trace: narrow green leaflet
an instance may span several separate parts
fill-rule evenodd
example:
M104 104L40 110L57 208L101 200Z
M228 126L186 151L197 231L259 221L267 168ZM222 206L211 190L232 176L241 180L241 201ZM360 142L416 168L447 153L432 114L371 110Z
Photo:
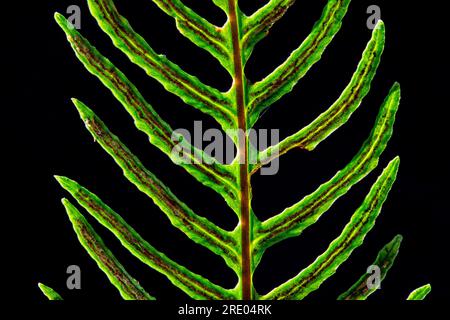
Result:
M310 124L298 132L288 137L278 144L261 152L258 158L258 164L253 167L251 171L255 172L258 168L294 148L299 148L311 151L321 142L327 138L330 134L346 123L368 93L373 79L380 62L385 42L385 29L384 24L381 20L372 33L372 37L367 46L364 52L361 60L350 82L336 102Z
M39 283L38 286L39 288L46 297L50 300L63 300L63 299L56 291L49 287L41 283Z
M151 0L166 13L175 19L177 27L181 34L182 34L198 46L207 51L217 59L226 70L232 70L233 65L230 62L229 50L227 49L228 41L224 34L223 28L220 28L210 23L181 2L180 0ZM92 1L94 5L98 1Z
M347 260L353 251L362 244L366 235L372 229L391 188L396 178L399 165L399 157L392 160L372 187L368 195L361 206L357 210L352 217L350 221L346 226L340 236L333 241L325 252L321 255L311 264L292 279L283 284L266 295L261 298L265 300L297 300L302 299L313 291L318 289L321 284L335 273L338 267Z
M430 284L428 284L421 287L420 287L412 292L411 293L407 298L407 300L424 300L431 291L431 287Z
M255 45L267 35L271 27L280 19L281 19L288 9L293 5L296 0L270 0L266 5L262 7L249 17L243 15L243 23L242 21L243 28L242 32L243 34L242 39L243 57L244 65L250 57Z
M383 249L379 252L375 261L370 265L379 267L380 271L380 282L382 282L395 261L396 257L397 257L402 240L402 235L397 235L393 240L383 247ZM369 287L367 283L371 274L366 272L360 278L356 283L345 292L338 297L338 300L366 300L368 296L375 292L379 288L375 286Z
M130 226L126 223L124 219L108 206L99 198L88 190L80 186L75 182L63 177L57 177L62 186L73 196L82 207L100 223L109 230L121 241L122 245L126 248L136 257L144 263L164 275L176 286L182 290L191 297L197 299L233 299L234 297L231 291L222 288L212 283L208 280L192 272L168 258L167 256L157 250L146 241Z
M400 86L396 83L390 91L381 108L374 127L369 138L365 142L360 150L357 154L347 166L326 183L321 185L317 190L281 213L263 222L257 231L254 242L254 246L257 254L261 255L266 248L282 240L290 237L297 236L304 230L316 222L321 216L325 212L329 209L336 200L350 190L351 187L357 183L369 173L376 168L380 156L386 147L392 135L396 112L397 112L400 100Z
M291 279L264 295L257 293L254 284L254 273L266 250L277 243L300 234L320 219L335 202L376 168L391 137L401 95L400 85L395 82L382 104L369 136L349 163L310 194L278 214L262 222L252 208L252 175L266 164L295 148L311 151L335 131L348 122L368 94L380 63L385 43L385 27L382 21L378 22L351 78L336 101L308 125L275 145L260 151L251 144L254 124L270 106L291 91L321 57L341 27L351 0L329 0L308 36L275 71L253 84L246 76L245 67L256 45L267 35L274 24L284 16L296 0L267 0L249 17L240 10L240 0L209 0L224 12L227 19L223 26L216 26L187 6L184 0L152 0L154 10L161 10L175 21L178 31L195 45L211 54L231 76L232 84L226 93L204 83L161 54L156 53L117 10L113 0L87 0L90 13L119 50L167 90L203 113L212 117L230 137L236 149L236 157L223 165L210 155L217 147L212 143L204 151L179 131L175 132L158 114L124 73L94 47L60 14L54 15L81 63L108 88L132 118L136 127L147 135L151 143L200 182L220 194L240 220L232 232L224 230L193 210L183 202L134 155L88 106L76 99L72 100L88 131L123 171L123 175L139 190L147 195L175 226L189 238L223 258L226 265L237 274L237 284L232 290L221 287L170 259L147 242L118 214L93 193L69 178L56 176L58 181L89 214L116 236L124 247L145 264L167 277L173 284L194 299L244 300L261 299L303 299L331 277L360 245L373 227L397 175L399 158L393 159L382 172L359 207L341 233L317 259ZM154 299L127 272L80 212L67 200L62 200L80 242L125 299ZM379 252L373 264L380 266L382 281L397 257L402 237L398 235ZM352 286L339 296L337 300L364 300L377 289L367 285L369 274L363 274ZM412 292L408 300L422 300L432 288L428 284ZM40 284L40 288L49 299L62 299L53 289ZM222 208L211 208L220 212Z
M155 298L148 294L134 278L130 276L130 275L107 247L102 240L83 216L67 199L63 199L62 202L80 242L89 254L96 262L101 270L106 274L109 280L119 291L123 299L128 300L155 300Z
M262 112L280 98L292 90L294 86L321 57L326 48L340 28L344 16L347 10L350 0L329 0L324 10L320 19L315 25L311 33L301 45L288 58L285 62L264 79L256 83L250 88L248 113L249 111L249 123L251 127L255 123Z
M228 6L229 0L211 0L215 5L221 9L226 13L228 13Z
M190 173L200 182L221 194L230 206L235 202L236 194L236 182L229 168L212 160L208 155L192 146L182 137L174 133L168 124L163 121L132 83L126 77L123 73L119 70L74 29L69 27L67 20L62 15L56 14L56 19L61 27L65 32L77 56L87 69L101 80L104 85L109 88L114 95L121 103L134 120L137 128L148 135L150 142L156 146L174 161ZM184 159L174 158L173 150L178 147L177 141L183 145L183 149L192 151L184 153Z
M126 19L119 14L111 0L93 0L88 2L92 14L96 19L103 31L110 36L115 46L124 52L132 62L141 67L149 75L161 83L166 90L178 96L186 103L213 117L224 129L230 128L234 126L233 106L228 96L211 87L204 84L197 78L185 72L178 66L163 55L157 54L142 37L135 32Z
M77 102L80 114L87 128L96 140L113 158L122 169L126 178L132 183L142 192L149 196L154 202L167 216L173 225L179 229L195 242L204 246L224 258L228 265L233 266L237 263L237 257L234 250L237 246L234 239L229 233L218 227L206 219L196 214L185 204L181 201L152 173L143 166L143 165L117 137L113 135L98 117L91 110L81 103ZM80 186L74 182L66 178L59 178L57 179L68 192L76 193L80 190Z

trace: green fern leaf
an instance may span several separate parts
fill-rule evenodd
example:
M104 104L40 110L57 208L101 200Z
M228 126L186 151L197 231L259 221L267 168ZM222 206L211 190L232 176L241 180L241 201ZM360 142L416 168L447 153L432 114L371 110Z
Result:
M353 250L360 246L368 232L373 228L375 221L381 210L381 208L395 180L399 165L399 157L390 162L373 186L363 203L357 210L339 237L332 242L327 250L312 263L295 277L261 298L265 300L270 299L282 300L287 299L302 299L313 291L318 289L323 282L334 274L339 266L348 259Z
M234 120L232 109L233 105L229 96L220 92L219 91L204 84L198 79L188 74L175 64L163 55L156 54L145 40L132 29L127 20L118 13L112 1L108 0L88 1L92 13L105 33L109 35L113 41L114 45L126 54L132 62L136 64L146 71L148 75L154 78L162 84L166 90L178 96L185 102L195 107L201 111L211 116L219 122L223 129L233 128Z
M267 4L258 10L252 15L249 17L243 16L242 44L243 50L243 58L244 62L248 61L256 44L266 36L273 24L277 22L295 2L295 0L270 0Z
M154 297L150 296L140 285L136 280L129 275L122 265L105 245L102 240L83 216L67 199L63 199L62 202L65 207L70 220L78 237L80 242L89 254L97 263L100 269L106 274L110 281L119 291L124 300L154 300Z
M315 149L319 143L324 140L333 132L348 121L350 117L360 104L369 91L371 82L375 75L383 51L385 31L384 24L380 21L374 30L371 41L369 42L359 65L350 82L336 102L310 124L298 132L286 138L278 144L260 152L258 156L259 162L252 167L252 172L256 171L262 165L271 161L277 156L278 157L286 153L293 148L299 148L311 151Z
M374 266L378 266L381 272L379 282L383 281L390 268L391 268L398 254L401 242L402 242L402 235L397 235L394 239L385 246L383 248L378 254L376 260L371 264ZM350 288L345 292L338 297L338 300L366 300L368 296L375 292L378 288L374 285L371 289L367 286L367 282L369 277L369 273L366 273Z
M62 177L57 177L62 186L69 191L82 207L100 223L109 230L121 241L122 245L141 261L157 271L165 275L173 284L181 289L187 294L193 298L202 299L230 299L234 298L233 293L218 286L213 284L206 279L193 273L186 268L178 264L157 250L147 242L130 226L126 223L124 219L108 206L99 198L88 190L79 185L75 181ZM73 214L73 208L70 213Z
M430 284L428 284L421 287L420 287L412 292L411 293L408 297L407 300L424 300L429 293L431 292L431 288Z
M225 27L219 28L211 24L192 10L186 6L179 0L151 0L156 4L165 12L176 20L177 27L181 34L190 39L193 43L209 52L212 56L216 58L226 70L232 70L232 65L227 47L229 46L227 37L225 35ZM93 12L99 8L96 1L89 1Z
M213 224L206 219L197 215L188 207L177 198L165 185L143 166L141 162L128 150L116 136L112 134L100 119L86 106L79 101L75 101L84 122L90 132L99 143L114 159L124 172L125 177L141 191L150 197L155 203L168 217L174 226L175 226L196 242L204 245L214 252L222 256L229 265L235 267L238 258L235 252L237 245L232 237L226 232ZM57 177L57 179L64 188L73 194L75 198L80 188L77 184L69 179L62 177Z
M227 202L231 205L237 196L236 184L235 179L229 170L222 165L213 162L200 150L195 149L180 137L176 139L172 139L173 131L167 123L161 119L149 103L148 104L135 86L129 81L123 73L119 70L107 59L102 55L83 37L74 28L70 28L68 22L63 16L56 14L55 17L62 29L66 32L68 39L77 55L80 60L90 72L97 76L102 82L106 86L113 92L114 96L118 99L134 120L137 128L146 133L149 138L150 142L156 146L169 157L173 158L172 151L176 145L176 141L183 140L185 150L195 150L186 162L177 161L182 166L197 179L204 184L212 188L224 197ZM193 163L193 165L188 165L185 163Z
M49 287L41 283L39 283L38 286L39 288L42 292L48 299L49 300L63 300L63 299L56 291Z
M327 46L340 29L342 20L347 10L350 0L329 0L322 14L321 18L317 21L310 34L300 46L300 47L293 52L285 62L264 79L251 86L249 96L249 124L253 125L264 110L284 95L290 92L294 86L321 57Z
M353 185L357 183L369 173L377 166L379 157L385 148L391 136L396 113L400 99L400 89L398 85L394 85L382 106L375 125L370 136L358 153L348 165L327 182L319 187L315 192L309 195L299 202L277 215L262 223L260 227L256 230L255 246L258 250L256 256L259 257L261 251L274 244L284 239L299 235L300 233L319 219L321 215L329 209L336 199L348 192Z
M155 5L174 20L181 34L214 57L234 80L228 92L223 92L202 82L163 55L156 53L145 39L135 32L126 18L118 12L112 0L88 0L90 12L100 27L111 39L114 45L168 91L215 120L224 129L245 132L231 136L238 152L231 164L223 164L190 144L161 118L125 74L103 55L60 14L54 15L81 63L107 87L130 115L138 129L147 135L150 142L204 185L219 193L240 220L233 232L226 231L195 212L184 203L115 136L93 111L78 99L72 99L86 127L96 141L114 160L128 180L151 199L175 226L190 239L220 256L237 275L238 281L234 288L223 288L174 261L147 242L118 214L94 194L76 182L65 177L56 177L61 186L95 219L118 238L123 246L143 263L165 276L177 287L193 299L303 299L333 275L337 270L363 242L365 237L373 227L397 175L400 160L397 156L386 167L341 233L317 259L291 279L264 295L260 295L254 288L253 275L265 251L276 243L299 235L318 220L340 198L378 166L379 160L391 137L400 100L400 85L395 83L383 103L369 137L349 163L315 191L284 211L265 221L260 221L251 206L251 176L264 165L295 148L312 151L331 134L347 122L369 92L383 53L385 41L385 27L382 21L377 24L350 81L336 101L310 124L277 144L261 151L256 151L249 142L249 132L265 110L290 91L320 59L326 48L340 29L351 0L329 0L310 34L290 56L270 74L256 83L250 83L245 74L245 66L257 44L293 4L296 0L272 0L248 17L239 8L238 0L212 0L226 14L227 20L223 26L214 25L183 4L182 0L152 0ZM154 299L130 276L79 211L67 200L62 200L80 242L125 299ZM399 235L381 250L374 263L381 266L383 279L395 260L401 240ZM337 299L344 300L363 300L376 290L365 287L366 274ZM187 162L179 162L172 152L178 143L192 152ZM428 285L413 291L408 300L422 300L432 288ZM50 288L40 284L40 288L49 299L56 300L61 297ZM257 163L249 161L256 155Z

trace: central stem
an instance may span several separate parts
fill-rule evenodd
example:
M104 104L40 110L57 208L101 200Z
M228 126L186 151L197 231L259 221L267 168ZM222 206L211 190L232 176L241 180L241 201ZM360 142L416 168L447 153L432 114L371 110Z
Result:
M251 239L250 232L251 228L250 207L250 189L248 163L248 144L247 129L246 98L245 80L243 74L243 66L240 39L240 24L237 5L237 0L228 0L229 8L229 16L233 45L234 79L238 119L238 126L239 130L238 139L239 169L240 192L241 196L240 201L241 248L242 258L241 272L242 290L242 300L251 300L253 291L252 278L250 249L251 245Z

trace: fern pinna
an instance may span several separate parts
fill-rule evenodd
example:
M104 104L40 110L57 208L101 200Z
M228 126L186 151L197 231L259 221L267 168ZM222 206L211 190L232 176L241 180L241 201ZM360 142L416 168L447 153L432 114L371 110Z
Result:
M219 255L238 277L239 281L233 289L223 288L172 260L143 239L124 219L97 196L71 179L58 176L57 180L91 216L112 232L131 253L145 264L166 276L172 283L194 299L278 299L303 299L327 280L361 243L372 228L394 182L399 166L399 157L393 159L385 168L342 232L316 260L296 275L268 293L260 294L254 289L252 276L266 250L284 239L297 236L313 224L331 207L334 202L374 169L391 136L400 98L400 85L394 84L381 107L370 135L351 161L315 191L279 214L261 222L251 208L251 176L266 164L294 148L312 151L335 130L346 123L368 93L384 48L385 30L383 22L379 21L350 81L334 104L306 127L263 151L258 151L250 145L248 132L267 108L292 90L295 85L320 58L325 49L339 30L351 0L329 0L322 14L309 35L285 61L265 78L250 84L243 71L256 44L267 35L272 25L282 17L295 0L271 0L249 17L241 12L237 0L212 0L214 4L226 13L228 21L221 27L215 26L184 5L181 0L152 0L158 7L175 20L178 30L196 45L209 52L233 78L233 84L227 92L222 92L203 83L196 77L187 73L163 55L156 53L117 10L112 0L88 0L90 12L113 42L130 60L163 85L165 89L195 108L214 118L224 131L239 130L246 133L232 137L237 149L237 156L231 164L219 163L175 132L155 111L139 91L115 65L97 50L60 13L54 16L65 33L78 58L88 70L110 89L132 118L137 128L147 134L151 143L163 152L201 183L219 193L239 218L239 224L230 233L197 214L183 202L135 156L89 107L79 100L73 102L86 126L95 139L122 169L125 177L141 191L150 197L172 223L192 240ZM142 300L153 299L125 269L70 200L62 200L80 242L124 298ZM374 263L381 268L382 279L395 260L401 241L401 236L397 236L381 250ZM368 275L364 275L337 299L364 300L377 289L366 285ZM177 161L172 151L179 141L191 152L188 161ZM411 293L410 299L423 299L431 288L427 285ZM43 292L51 299L62 299L52 288L40 285ZM250 157L256 157L256 163L250 162Z

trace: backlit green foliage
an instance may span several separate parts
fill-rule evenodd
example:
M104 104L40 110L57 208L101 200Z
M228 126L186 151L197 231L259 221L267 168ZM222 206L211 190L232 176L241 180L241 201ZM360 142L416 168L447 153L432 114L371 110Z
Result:
M400 161L398 157L389 162L373 185L368 194L341 233L317 259L291 279L266 293L257 293L253 285L253 274L266 250L284 239L298 236L317 221L336 201L378 166L380 156L390 140L400 99L400 85L395 83L382 104L370 135L350 162L311 193L282 212L265 221L260 221L251 208L251 176L265 164L294 148L312 151L333 132L346 123L368 94L384 48L386 26L380 21L376 26L351 79L334 103L307 126L268 149L258 152L256 165L248 161L251 151L248 135L233 137L239 156L230 164L199 160L210 157L184 140L185 147L194 151L190 164L176 162L171 152L175 145L169 123L162 119L125 74L95 48L59 13L55 17L82 64L107 87L128 113L138 129L147 135L151 144L158 148L202 184L220 194L239 219L239 223L231 233L214 224L187 206L121 142L86 104L76 99L72 99L88 131L123 171L124 176L138 189L152 199L174 226L192 240L222 257L226 265L235 272L239 280L234 288L224 288L178 264L146 241L116 212L93 193L71 179L57 176L57 180L85 211L116 236L124 247L143 263L164 275L177 287L194 299L303 299L333 275L336 271L363 242L365 237L373 227L397 175ZM224 26L215 26L184 5L181 0L152 0L158 7L175 20L178 31L196 45L209 52L232 77L233 83L227 92L222 92L205 84L153 49L117 10L112 0L88 0L90 12L101 28L127 57L170 92L191 106L214 118L222 129L250 129L268 107L291 91L319 59L340 28L351 0L329 0L321 16L308 36L281 65L263 79L255 83L249 82L244 73L244 68L256 44L267 35L272 26L296 0L271 0L249 17L240 11L237 0L213 0L214 4L224 11L228 19ZM124 299L154 300L125 269L74 205L64 198L63 203L80 242ZM400 247L401 237L397 237L381 250L374 263L380 266L383 279L393 263ZM338 298L342 300L363 300L375 291L366 287L367 274L363 276ZM58 294L44 285L39 286L50 299L60 299ZM411 299L424 298L427 288L413 292Z

